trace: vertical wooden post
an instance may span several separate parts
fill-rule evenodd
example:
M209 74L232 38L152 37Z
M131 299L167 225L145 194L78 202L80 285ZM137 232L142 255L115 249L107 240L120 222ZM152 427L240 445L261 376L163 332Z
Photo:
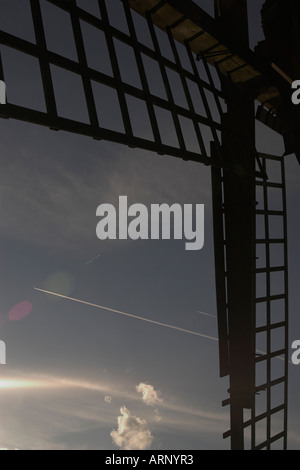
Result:
M223 170L223 208L225 223L224 240L226 247L226 271L223 275L227 293L227 306L228 370L230 378L231 436L231 449L236 450L244 449L244 408L252 408L255 395L254 391L255 385L255 175L255 126L254 99L249 95L244 85L233 83L230 76L224 79L223 90L227 99L228 109L222 123L222 150L225 166L230 169ZM223 35L226 39L229 47L238 52L249 48L247 0L218 0L215 5ZM213 197L219 199L219 195L213 193ZM220 253L220 247L216 247L216 253ZM220 279L220 273L216 274Z

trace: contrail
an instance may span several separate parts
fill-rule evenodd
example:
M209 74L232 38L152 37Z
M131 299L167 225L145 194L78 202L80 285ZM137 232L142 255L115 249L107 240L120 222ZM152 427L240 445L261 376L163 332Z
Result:
M209 317L216 318L216 316L211 314L200 311L197 311L197 313L204 315Z
M217 338L196 332L171 325L152 320L142 317L131 314L92 303L85 301L73 298L60 294L38 288L34 288L34 290L47 294L51 295L75 302L90 306L96 308L104 310L139 320L156 325L175 330L196 336L217 342L219 342ZM261 351L257 350L256 353L264 355L268 353ZM275 357L279 360L284 361L284 357L279 357ZM198 313L203 313L202 311Z
M149 323L164 327L182 332L218 342L217 338L196 332L188 330L182 328L167 324L145 318L117 310L95 304L85 301L73 298L63 295L37 288L34 288L34 290L47 294L62 298L68 300L90 306L125 316L139 320Z

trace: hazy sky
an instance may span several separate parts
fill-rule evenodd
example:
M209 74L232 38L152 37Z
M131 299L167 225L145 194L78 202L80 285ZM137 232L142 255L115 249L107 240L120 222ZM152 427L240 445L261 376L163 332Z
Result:
M34 291L35 287L52 291L156 321L217 338L210 169L201 165L122 146L10 120L2 120L0 130L0 326L0 337L7 345L7 366L1 366L0 389L0 447L12 449L118 449L123 448L177 449L228 449L231 442L222 440L222 433L229 429L229 410L220 406L227 397L228 381L219 378L217 341L166 328ZM156 203L205 204L205 247L199 252L185 251L184 241L99 241L96 236L96 208L103 203L116 204L119 195L127 195L130 204L138 202L148 205ZM287 175L289 230L291 340L300 339L299 294L299 166L294 157L287 157ZM9 102L43 109L41 85L36 61L1 46ZM69 58L77 57L64 14L42 0L48 48ZM79 81L54 68L52 72L61 114L85 121L87 117ZM0 0L0 28L30 41L35 41L26 0ZM299 402L300 367L290 365L290 448L299 449ZM284 150L281 138L257 124L257 150L282 155ZM105 108L105 124L118 130L122 125L116 108L111 105L115 98L98 89L98 105ZM259 13L262 0L250 0L249 4L251 46L263 38ZM105 48L94 41L89 29L84 32L89 49L89 60L94 63L101 47L101 71L109 74L111 70ZM122 71L134 85L137 78L128 56L118 48ZM108 0L112 24L125 28L118 0ZM135 129L147 137L148 129L133 103ZM77 4L98 15L95 0L77 0ZM213 0L197 0L198 4L212 13ZM166 137L173 139L166 121L163 125ZM158 82L153 78L152 86L162 93ZM138 31L147 43L146 29Z

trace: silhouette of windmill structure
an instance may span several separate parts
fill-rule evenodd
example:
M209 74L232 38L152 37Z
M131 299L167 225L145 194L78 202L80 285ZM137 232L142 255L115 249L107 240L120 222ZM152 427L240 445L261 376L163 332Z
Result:
M288 314L287 230L284 157L257 153L255 142L255 119L284 136L287 154L295 153L300 161L300 134L296 132L299 111L291 103L291 82L300 77L299 55L299 6L296 0L268 0L263 7L262 16L266 39L253 52L249 47L247 0L216 0L214 19L191 0L94 0L98 11L89 9L88 3L74 0L46 0L53 10L65 13L72 32L77 54L76 60L49 48L47 41L48 19L39 0L23 0L30 12L35 34L35 42L17 36L6 30L0 30L1 51L5 51L0 66L0 79L7 83L8 101L0 107L0 117L21 120L102 140L110 141L211 166L213 195L215 260L221 377L229 377L229 398L222 403L230 408L231 428L223 437L231 437L231 449L256 449L287 448ZM39 65L44 97L42 108L25 107L9 101L10 82L6 80L6 51L18 51L25 63L28 57ZM55 71L64 69L71 76L81 79L88 118L85 122L66 116L57 100ZM131 106L132 101L139 104L140 119L150 125L151 137L140 136L135 126ZM106 56L110 71L97 66L90 53L91 46L88 37L98 34L99 62ZM130 83L120 59L120 45L129 53L131 67L139 79ZM105 123L106 110L103 106L112 107L121 117L122 129L115 129ZM99 92L113 91L117 100L110 106L97 99ZM117 27L110 9L113 4L122 14L126 28ZM269 200L271 191L276 191L280 201L279 208L270 207ZM164 131L167 117L176 139L170 140ZM264 351L257 351L257 336L264 337ZM281 346L274 340L274 333L281 335ZM257 285L264 285L264 293L258 296ZM274 281L279 275L281 280L280 290ZM278 177L273 181L268 175L275 173ZM274 234L274 224L281 235ZM160 83L161 93L155 92ZM166 45L172 53L166 53Z

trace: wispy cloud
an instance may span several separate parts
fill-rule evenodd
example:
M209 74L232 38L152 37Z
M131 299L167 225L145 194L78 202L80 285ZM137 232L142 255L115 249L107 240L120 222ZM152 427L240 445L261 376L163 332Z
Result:
M121 416L118 417L118 429L111 432L111 436L115 445L124 450L144 450L148 449L151 445L153 441L153 437L148 427L147 421L132 415L128 409L124 405L120 410Z
M55 250L62 249L67 251L82 250L88 245L90 252L99 252L99 242L95 234L97 220L94 214L98 205L105 202L117 205L118 197L123 194L127 195L131 204L137 202L150 203L197 202L207 203L210 199L210 189L207 183L209 170L193 163L187 163L172 158L158 159L150 153L102 143L95 143L78 137L70 140L68 135L51 133L42 129L35 131L29 127L21 128L17 140L13 134L9 143L4 140L0 143L0 151L2 156L0 181L1 185L0 198L1 234L8 237ZM101 252L119 245L106 243L101 245ZM172 185L166 186L165 182L172 172Z
M132 383L115 382L105 383L76 378L17 372L5 378L15 384L36 383L37 387L19 387L1 390L1 417L2 427L0 435L0 447L29 449L100 448L101 444L110 450L114 445L123 449L145 449L153 446L154 442L160 442L160 434L172 435L175 429L178 435L190 436L206 433L214 433L218 436L222 430L227 431L227 413L215 412L186 404L179 396L164 394L162 399L159 392L147 382L141 382L140 393ZM25 424L29 420L31 424L30 431L25 433ZM121 403L127 405L122 407L122 412L118 415ZM116 416L118 425L114 430Z

